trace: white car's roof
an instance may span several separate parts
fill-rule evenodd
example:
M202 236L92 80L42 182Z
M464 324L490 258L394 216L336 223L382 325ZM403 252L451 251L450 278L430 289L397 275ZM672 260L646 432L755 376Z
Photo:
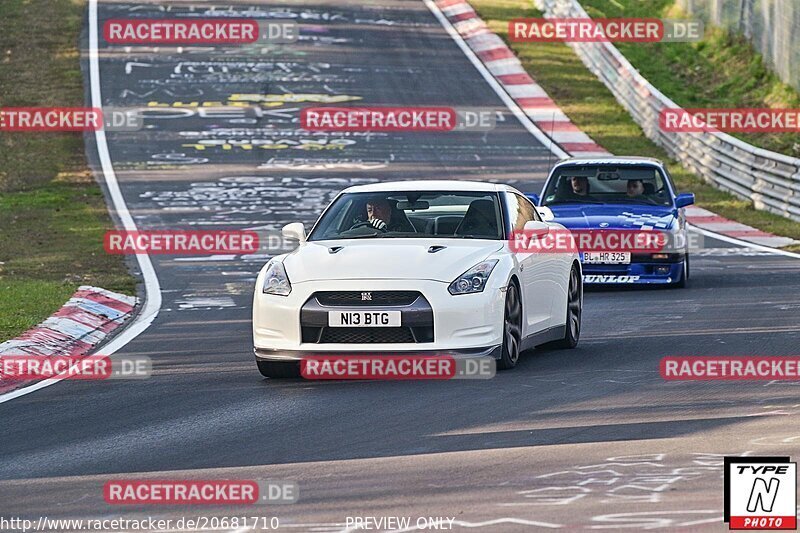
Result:
M378 192L408 191L442 191L473 192L490 192L509 191L520 192L508 185L476 181L442 180L411 180L409 181L400 181L382 182L373 184L352 186L342 192L347 193Z
M620 156L598 157L575 157L562 160L557 163L555 167L561 166L567 164L607 164L614 165L637 164L651 164L663 166L663 162L656 158L632 156Z

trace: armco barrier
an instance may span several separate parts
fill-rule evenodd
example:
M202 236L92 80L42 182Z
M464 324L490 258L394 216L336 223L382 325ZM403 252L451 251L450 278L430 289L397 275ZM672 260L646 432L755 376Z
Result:
M648 138L665 148L669 154L687 168L721 189L752 201L756 209L768 211L800 221L800 159L758 148L724 133L689 133L663 132L659 126L659 113L663 108L680 108L646 80L612 44L607 42L574 42L569 44L587 67L604 83L640 126ZM577 0L534 0L536 6L549 18L589 18Z

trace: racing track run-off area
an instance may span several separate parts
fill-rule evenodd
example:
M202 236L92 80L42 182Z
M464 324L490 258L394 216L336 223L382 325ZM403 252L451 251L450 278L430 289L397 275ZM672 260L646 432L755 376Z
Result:
M665 381L658 372L661 359L668 356L797 356L800 343L800 261L797 256L706 233L702 249L693 251L690 283L686 289L611 288L585 291L581 340L576 350L535 349L525 353L516 368L486 380L430 381L324 381L264 379L254 365L251 326L253 288L258 270L279 250L199 256L132 255L131 264L143 282L138 316L99 353L152 359L150 379L57 382L0 396L0 515L39 518L246 516L279 517L281 529L292 531L348 531L347 517L413 517L407 530L416 530L417 517L451 517L452 528L499 532L544 529L724 529L722 457L735 455L800 456L800 383L793 381ZM216 6L210 16L295 19L301 38L285 45L110 46L101 35L105 20L145 17L192 19L203 12L178 3L168 11L152 3L90 2L82 39L84 79L93 106L146 109L141 130L91 133L88 151L118 229L252 230L277 235L285 224L302 221L308 229L338 192L348 186L394 180L462 179L488 181L538 193L558 156L537 127L518 111L433 2L321 0L303 4ZM293 480L300 489L296 504L259 506L109 505L102 494L106 481L132 479L212 479ZM408 132L306 132L298 124L302 108L328 105L449 107L491 110L498 121L492 131Z

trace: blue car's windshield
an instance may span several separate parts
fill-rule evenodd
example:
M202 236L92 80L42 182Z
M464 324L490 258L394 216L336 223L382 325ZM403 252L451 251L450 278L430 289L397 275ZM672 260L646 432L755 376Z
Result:
M429 191L400 191L396 192L350 193L339 196L321 218L309 236L310 241L365 238L428 238L432 237L488 239L499 240L503 237L498 193L493 192Z
M663 175L657 167L650 165L624 165L616 166L605 164L589 164L585 165L565 165L557 168L548 183L542 199L542 205L550 205L576 203L625 203L668 206L672 204L671 194Z

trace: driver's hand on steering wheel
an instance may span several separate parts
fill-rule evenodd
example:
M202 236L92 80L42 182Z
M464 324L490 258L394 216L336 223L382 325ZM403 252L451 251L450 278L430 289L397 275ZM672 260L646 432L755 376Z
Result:
M373 218L373 219L369 221L371 226L379 230L381 230L385 231L387 228L387 226L385 222L377 218Z

